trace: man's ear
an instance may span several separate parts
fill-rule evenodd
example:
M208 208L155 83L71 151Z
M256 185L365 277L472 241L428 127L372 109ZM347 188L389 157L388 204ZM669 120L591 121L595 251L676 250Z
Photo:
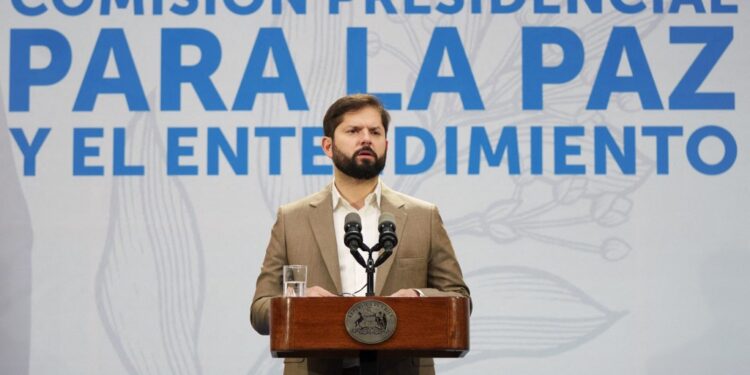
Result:
M333 140L331 137L323 136L321 142L321 146L323 150L328 157L332 159L333 157L333 153L332 149L333 145Z

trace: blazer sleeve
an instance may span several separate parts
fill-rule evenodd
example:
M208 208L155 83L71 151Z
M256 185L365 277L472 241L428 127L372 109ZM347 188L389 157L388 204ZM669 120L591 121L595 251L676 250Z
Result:
M436 206L432 206L430 221L430 252L428 262L428 271L427 280L428 288L419 288L425 296L460 296L470 298L470 291L463 279L462 272L452 245L447 233L444 227L442 219Z
M271 298L282 295L282 270L287 261L285 222L283 208L278 209L276 221L272 229L271 236L266 252L262 267L256 283L256 287L250 310L250 319L252 327L259 333L263 335L268 335L270 329L269 324L270 302Z

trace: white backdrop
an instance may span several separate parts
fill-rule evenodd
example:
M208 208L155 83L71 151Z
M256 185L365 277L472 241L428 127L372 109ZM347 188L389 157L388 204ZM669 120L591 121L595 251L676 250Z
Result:
M378 1L375 14L365 14L363 2L342 3L340 15L329 14L328 1L307 1L306 14L295 14L286 0L281 15L271 15L271 0L250 15L231 14L222 1L216 3L216 14L205 14L203 1L195 13L181 17L166 10L172 5L190 3L166 1L164 15L154 15L147 0L144 15L133 15L133 5L101 16L99 0L80 16L62 15L53 5L85 2L26 1L27 6L47 5L45 14L24 16L9 2L0 3L0 247L2 254L0 285L0 371L4 374L278 374L282 361L269 358L268 339L253 332L247 313L277 206L321 189L331 177L301 173L301 127L318 126L329 103L346 93L346 27L367 27L369 91L402 93L403 110L392 110L393 125L427 128L438 141L435 164L425 172L409 175L394 173L394 130L384 180L390 187L438 204L453 241L474 301L470 353L461 360L438 360L440 373L587 374L738 374L750 372L748 310L750 243L746 224L750 207L750 173L745 145L750 141L750 72L749 20L743 5L733 14L696 14L692 6L683 6L677 14L621 14L605 4L603 14L592 14L581 4L581 14L538 14L529 3L512 14L470 13L468 4L458 14L407 14L399 1L396 15L386 15ZM282 27L309 110L289 110L283 95L259 94L251 111L206 111L192 88L182 85L181 111L162 111L161 30L165 28L202 28L215 35L221 46L220 64L211 78L227 108L231 108L260 27ZM615 26L636 26L664 105L702 46L669 44L670 26L733 26L734 39L699 91L735 93L735 110L644 110L636 93L614 94L606 111L585 109L609 36ZM555 26L572 29L584 43L585 62L580 75L566 84L546 86L543 111L522 109L522 26ZM457 28L485 109L466 111L456 93L434 94L427 110L406 109L435 27ZM130 111L122 94L99 94L92 111L72 110L100 32L104 28L123 29L150 111ZM11 46L12 30L49 28L65 36L72 52L70 70L57 82L30 88L29 110L11 108ZM689 164L685 151L688 135L707 124L726 128L737 143L737 161L721 175L707 176ZM503 126L518 127L522 173L509 175L506 157L499 168L482 164L479 175L466 172L470 127L483 126L494 145ZM615 135L625 126L636 126L636 174L624 175L611 160L606 175L593 173L593 126L607 124ZM222 160L218 176L207 175L207 127L219 127L234 146L236 128L249 128L249 173L237 174ZM568 160L588 165L585 175L563 175L552 171L554 126L584 125L587 134L570 142L582 145L583 153ZM182 157L181 162L198 166L197 176L167 175L167 127L196 127L197 135L180 143L194 146L195 155ZM102 176L81 176L73 174L74 128L103 128L103 137L88 139L87 145L100 146L100 155L87 158L87 164L105 166ZM656 142L639 134L646 125L682 127L685 136L671 139L668 174L656 174ZM37 156L34 176L24 175L24 156L9 129L22 129L30 139L39 128L52 129ZM296 135L281 140L281 174L269 173L269 139L255 136L255 127L296 127ZM126 128L126 163L145 166L144 176L113 176L114 129ZM533 175L528 171L529 126L544 126L545 173ZM445 174L445 126L457 126L459 154L457 175ZM709 163L718 162L724 149L715 137L701 144L700 155ZM42 46L31 47L31 68L42 69L57 57ZM183 47L183 66L197 63L202 57L197 48ZM560 48L545 47L546 67L561 62ZM419 161L423 152L418 144L409 144L410 160ZM123 74L110 56L105 77ZM278 74L273 61L264 69L267 76ZM440 75L455 74L445 59ZM626 62L618 74L629 75Z

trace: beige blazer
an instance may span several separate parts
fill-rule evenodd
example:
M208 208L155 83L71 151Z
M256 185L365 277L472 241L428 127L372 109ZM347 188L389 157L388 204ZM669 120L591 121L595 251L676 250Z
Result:
M257 282L250 312L250 320L254 329L264 335L269 334L269 308L271 298L282 295L282 267L288 264L303 264L308 266L308 287L319 286L334 293L342 293L336 241L344 241L335 237L331 189L329 184L324 190L297 201L280 207ZM381 212L390 212L395 216L397 234L399 241L393 255L376 270L375 295L389 295L403 288L418 288L427 296L470 296L468 287L464 283L460 267L436 206L394 191L383 185L381 199ZM286 358L284 374L336 374L341 372L341 360L313 358ZM381 374L435 374L432 358L408 358L399 360L380 361Z

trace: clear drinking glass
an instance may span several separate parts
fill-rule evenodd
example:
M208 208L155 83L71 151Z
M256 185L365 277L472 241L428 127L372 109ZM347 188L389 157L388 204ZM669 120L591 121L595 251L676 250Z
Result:
M306 265L284 265L283 270L284 297L304 297L306 288L307 274L307 269Z

